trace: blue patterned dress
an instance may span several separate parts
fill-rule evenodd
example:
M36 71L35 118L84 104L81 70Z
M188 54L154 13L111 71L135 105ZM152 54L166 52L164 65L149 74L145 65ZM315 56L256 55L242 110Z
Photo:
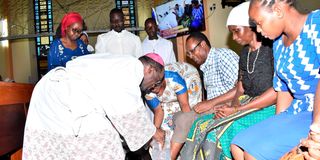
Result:
M77 42L77 48L73 50L68 48L65 48L62 43L60 39L61 38L58 38L54 40L50 46L50 48L48 56L48 71L49 71L54 68L60 66L65 67L67 62L79 56L89 54L89 52L87 49L87 47L82 40L78 39L76 40Z
M307 137L309 131L309 127L312 121L312 115L315 90L320 77L319 71L320 61L320 10L317 10L309 14L302 31L293 43L289 47L284 46L283 42L281 37L274 42L275 75L274 77L273 84L276 91L287 91L293 94L293 101L286 111L278 115L272 117L241 132L234 138L232 143L237 145L259 160L267 159L269 160L278 159L291 149L298 144L301 138Z

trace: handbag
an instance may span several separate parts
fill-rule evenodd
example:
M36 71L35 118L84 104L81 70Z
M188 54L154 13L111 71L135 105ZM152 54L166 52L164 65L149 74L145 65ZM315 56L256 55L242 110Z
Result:
M110 122L114 128L118 133L120 137L122 145L123 148L126 154L125 156L125 160L152 160L152 159L149 152L149 145L146 144L136 151L131 152L124 138L116 128L112 122L106 114L105 116Z

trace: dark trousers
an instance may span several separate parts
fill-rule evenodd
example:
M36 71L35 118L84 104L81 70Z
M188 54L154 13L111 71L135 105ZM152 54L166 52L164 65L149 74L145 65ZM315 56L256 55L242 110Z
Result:
M126 156L125 160L152 160L152 159L149 153L148 147L145 147L146 145L142 147L138 150L133 152L129 151L129 149L124 147L124 148L126 151Z

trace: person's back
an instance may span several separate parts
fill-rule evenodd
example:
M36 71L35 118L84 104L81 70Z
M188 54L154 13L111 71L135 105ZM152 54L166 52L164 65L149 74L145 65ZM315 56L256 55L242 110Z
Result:
M136 58L129 56L116 56L105 54L94 54L80 57L67 63L66 68L62 67L55 68L48 73L39 81L34 90L30 104L25 130L23 155L24 159L43 159L50 156L54 159L67 159L71 157L77 159L124 159L124 153L118 131L125 138L130 150L137 150L142 146L151 138L155 131L155 129L148 117L142 99L139 85L144 77L144 65Z

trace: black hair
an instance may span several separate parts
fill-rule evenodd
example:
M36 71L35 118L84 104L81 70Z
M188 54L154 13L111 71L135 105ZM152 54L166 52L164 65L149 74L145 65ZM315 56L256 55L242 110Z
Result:
M56 38L61 38L62 37L61 34L61 23L59 23L59 25L56 30L55 37Z
M199 3L199 1L197 0L191 0L191 4L198 5Z
M111 17L112 14L120 14L123 18L124 16L124 15L121 9L117 8L113 8L110 12L109 16Z
M256 26L250 26L250 28L252 31L253 32L256 34L256 40L259 42L263 42L261 43L265 46L269 46L271 49L273 45L273 40L271 40L262 36L260 32L257 32L257 30Z
M205 41L208 47L211 48L211 45L209 40L208 39L203 33L199 32L194 32L190 33L191 34L187 37L186 41L187 41L192 38L193 39L197 40L198 42L203 41Z
M270 8L275 4L276 0L251 0L251 4L253 2L260 2L262 6L265 6ZM277 0L279 1L287 3L289 6L295 6L296 0Z
M81 30L86 31L87 31L88 28L83 18L83 22L82 26L83 24L83 29Z
M249 27L253 33L254 32L256 34L256 38L258 42L261 42L263 37L261 34L261 33L258 32L257 29L256 25L253 25L249 26Z
M155 68L157 72L162 72L164 70L164 66L157 62L147 56L144 55L144 56L139 57L139 60L144 64L149 65L154 68Z
M147 26L145 25L149 22L151 22L157 25L155 19L153 18L147 18L145 21L144 25Z

